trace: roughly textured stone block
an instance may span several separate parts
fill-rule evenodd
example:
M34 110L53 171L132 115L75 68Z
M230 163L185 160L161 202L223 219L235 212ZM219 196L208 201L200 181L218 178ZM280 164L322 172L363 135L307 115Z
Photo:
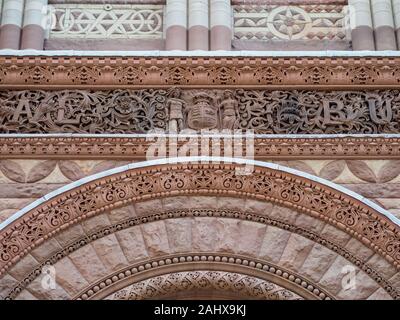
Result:
M66 257L57 262L54 266L56 271L56 282L67 292L72 296L77 293L85 287L89 285L89 284L72 262L68 257Z
M89 244L71 253L69 257L80 272L89 282L95 281L99 279L107 274L106 268L98 256L94 248Z
M102 261L105 267L110 271L114 271L123 267L127 265L128 263L122 251L118 241L114 234L111 234L100 238L93 242L92 241L92 245L96 251L97 255Z
M192 242L193 250L202 252L209 251L214 251L216 246L217 238L216 218L206 217L202 217L198 218L195 218L192 224Z
M179 219L171 219L165 220L165 224L168 235L168 241L172 252L187 252L191 251L192 247L192 229L191 225L192 219L188 218L183 218Z
M133 227L119 231L116 234L117 239L118 239L121 247L128 261L131 263L141 260L148 257L148 252L147 252L142 233L140 226L133 226Z
M161 254L165 254L170 253L170 250L168 242L168 237L165 225L163 221L158 221L156 222L152 222L147 224L141 225L142 234L147 248L148 253L152 256L155 256Z
M292 234L289 239L280 259L279 264L284 267L288 268L292 270L299 270L299 269L307 257L311 250L314 244L311 240L305 238L297 234Z
M239 224L239 234L236 238L238 244L236 247L236 252L240 254L255 256L259 253L261 246L263 242L267 226L260 223L253 222L249 221L241 221Z
M260 251L260 257L274 263L276 263L279 261L283 251L285 248L289 238L291 234L288 231L271 226L268 226L266 232L265 237L264 237Z

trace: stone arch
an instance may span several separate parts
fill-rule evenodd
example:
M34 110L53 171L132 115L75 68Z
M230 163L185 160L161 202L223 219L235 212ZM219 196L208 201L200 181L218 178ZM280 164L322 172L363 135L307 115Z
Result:
M148 254L139 259L144 271L168 258L175 267L168 271L158 265L156 269L165 270L156 276L166 277L180 270L173 261L177 260L193 266L180 272L196 270L237 273L238 266L245 268L249 277L260 271L258 277L302 297L313 298L399 298L398 254L399 228L396 219L382 209L355 195L322 180L296 171L269 164L236 160L237 164L191 164L184 161L169 165L167 161L152 161L146 166L135 164L103 173L44 197L40 203L23 210L4 224L1 232L2 286L9 288L2 294L4 298L51 298L81 298L107 282L114 283L131 276L132 270L139 269L126 257L130 253L124 252L122 235L139 229ZM39 291L40 266L44 264L54 264L62 282L67 286L49 296ZM345 292L339 288L342 279L337 273L347 264L355 266L362 287L358 294ZM100 250L106 254L99 263L105 268L89 280L78 267L76 259L90 255L95 259ZM225 247L201 247L194 228L203 225L209 228L222 227L208 234L220 238L209 243L225 243ZM190 243L198 245L187 248L178 242L172 246L169 236L191 229ZM249 176L235 175L236 165L249 164L255 165L253 174ZM163 234L167 236L159 243L168 243L169 249L151 249L152 236ZM63 270L78 270L80 281L62 279ZM117 262L110 252L123 252L126 260ZM279 245L267 246L271 241L282 241L281 251L269 252ZM211 264L198 269L203 257ZM231 270L224 269L233 260L235 268ZM187 262L189 256L201 260ZM231 246L241 239L237 249ZM85 229L83 235L78 232L78 228ZM247 241L247 249L240 246ZM246 240L250 234L257 237ZM141 256L135 250L134 257ZM133 284L144 280L134 280ZM265 247L261 253L263 242Z

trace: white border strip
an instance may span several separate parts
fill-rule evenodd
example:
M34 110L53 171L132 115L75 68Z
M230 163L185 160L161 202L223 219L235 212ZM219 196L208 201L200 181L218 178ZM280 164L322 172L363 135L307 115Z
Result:
M400 57L400 51L337 51L333 50L317 51L221 51L204 51L200 50L186 51L162 51L158 50L138 51L94 51L86 50L82 51L76 50L51 50L47 51L43 50L16 50L4 49L0 51L0 56L64 56L79 57L84 56L103 57L107 56L116 57L122 56L123 57Z
M0 224L0 231L31 210L63 193L95 180L133 169L147 167L157 165L174 164L192 162L220 162L242 164L267 168L299 176L329 187L345 194L361 202L377 211L391 220L391 221L400 226L400 220L391 213L368 199L344 187L329 181L301 171L272 163L246 159L223 157L217 157L199 156L197 157L189 157L167 158L139 162L133 163L108 170L86 177L64 186L43 196L17 212Z

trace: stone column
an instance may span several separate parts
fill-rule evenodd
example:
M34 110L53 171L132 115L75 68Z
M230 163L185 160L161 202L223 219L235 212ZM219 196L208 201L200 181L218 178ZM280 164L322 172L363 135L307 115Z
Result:
M394 17L395 31L397 42L397 46L400 51L400 0L392 0L393 15Z
M25 5L23 26L21 40L21 49L30 49L43 50L45 34L45 21L47 10L47 0L26 0Z
M353 47L353 50L375 50L374 37L374 33L372 25L372 20L371 9L369 0L349 0L350 17L351 33L351 39Z
M393 13L391 2L391 0L371 0L371 5L373 21L374 28L375 42L376 50L397 50L394 28Z
M20 37L22 24L23 14L24 0L4 0L3 9L1 18L0 37L0 49L13 49L18 50L20 43Z
M231 29L232 25L231 16L231 11L230 0L210 0L210 30L211 28L210 37L210 50L231 50L231 45L232 33Z
M189 0L189 50L209 50L209 11L208 0Z
M166 50L187 50L187 0L167 0L166 5L166 14L165 18L166 38Z

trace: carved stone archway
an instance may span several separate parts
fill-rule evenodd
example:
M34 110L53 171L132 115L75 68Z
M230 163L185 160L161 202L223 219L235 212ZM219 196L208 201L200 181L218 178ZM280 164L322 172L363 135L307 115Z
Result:
M3 298L64 298L83 299L109 296L123 288L173 274L195 271L209 271L245 275L251 279L261 279L303 298L399 298L399 225L397 220L387 212L359 196L333 184L297 171L265 163L237 160L230 164L212 164L188 163L186 159L180 159L172 164L166 160L134 164L102 173L56 191L18 213L2 225L0 258L2 279L0 285L5 288ZM40 289L40 269L47 264L54 264L60 289L50 293ZM347 264L354 267L360 280L360 287L354 292L347 292L340 287L343 276L338 276ZM90 272L79 265L79 259L98 259L104 267ZM235 169L241 165L254 165L254 172L250 175L237 175ZM126 247L137 248L135 252L126 251ZM124 252L124 257L117 257L116 252Z

